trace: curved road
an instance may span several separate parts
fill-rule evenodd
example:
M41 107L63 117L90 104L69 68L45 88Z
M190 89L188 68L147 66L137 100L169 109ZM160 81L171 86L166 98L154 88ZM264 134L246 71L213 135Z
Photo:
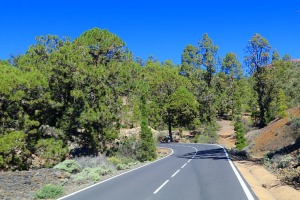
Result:
M223 148L217 145L195 144L181 144L174 143L170 144L160 144L159 146L173 149L173 154L163 159L127 173L99 183L65 197L59 198L66 200L184 200L248 200L253 200L257 198L233 165Z

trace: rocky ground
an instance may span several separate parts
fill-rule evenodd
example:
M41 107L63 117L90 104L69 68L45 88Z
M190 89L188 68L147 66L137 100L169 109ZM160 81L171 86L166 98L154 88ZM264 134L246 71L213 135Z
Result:
M40 169L38 170L23 171L7 172L0 172L0 199L9 200L22 200L33 199L34 194L38 189L44 185L51 183L56 184L60 184L68 180L68 175L64 172L59 170L53 169Z

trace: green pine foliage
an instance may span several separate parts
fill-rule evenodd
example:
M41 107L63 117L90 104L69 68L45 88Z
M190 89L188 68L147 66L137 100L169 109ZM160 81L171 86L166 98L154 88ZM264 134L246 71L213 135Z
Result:
M141 113L142 117L141 124L141 131L140 135L141 139L137 152L138 150L137 156L138 160L142 162L156 159L157 155L156 150L156 144L154 140L153 135L150 128L149 129L148 118L146 100L144 96L142 98L140 108L141 106Z
M241 120L237 120L239 121L235 122L234 126L234 130L236 135L236 148L240 150L241 150L248 145L247 144L244 134L245 136L245 129L243 123L242 124Z
M21 170L26 169L27 160L29 156L30 152L27 148L26 145L26 139L25 141L26 135L22 132L18 131L15 131L7 133L0 135L0 169L9 170L17 170L15 169Z

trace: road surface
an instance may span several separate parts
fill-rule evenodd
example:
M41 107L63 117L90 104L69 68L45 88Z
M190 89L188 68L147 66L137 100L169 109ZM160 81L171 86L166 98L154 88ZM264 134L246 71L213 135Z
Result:
M256 200L257 198L234 167L223 148L217 145L195 144L182 144L173 143L169 144L161 144L160 147L165 147L173 149L173 154L165 158L151 164L114 178L97 184L91 187L65 197L60 198L66 200L248 200Z

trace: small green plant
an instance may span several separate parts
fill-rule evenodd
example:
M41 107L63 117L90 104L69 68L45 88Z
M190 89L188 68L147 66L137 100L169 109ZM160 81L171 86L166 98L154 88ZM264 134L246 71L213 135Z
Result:
M123 170L128 168L129 167L125 164L120 163L116 165L117 170Z
M263 159L263 164L265 167L269 167L271 163L271 153L270 152L266 152L268 153L264 154Z
M115 165L117 165L121 163L122 163L122 161L119 157L113 156L114 157L109 157L108 160L109 161Z
M64 194L64 191L62 186L58 185L50 184L48 184L44 186L39 190L35 193L34 198L37 199L53 199L58 197Z
M279 168L287 168L289 166L292 159L292 157L290 156L284 156L280 161L278 165L276 166Z
M199 141L200 135L197 133L196 133L193 140L194 143L198 143Z
M183 129L181 128L179 128L179 136L182 140L183 136Z
M60 163L53 167L56 169L58 169L71 173L76 173L81 171L82 169L78 163L74 160L66 160L61 163Z
M139 163L140 162L131 158L127 158L122 156L114 156L109 158L108 157L108 161L109 161L115 165L117 169L117 170L121 170L131 168L129 167L135 165Z
M217 142L218 137L217 133L218 127L216 124L210 123L212 124L207 124L205 127L205 128L204 132L200 135L199 136L199 142L202 143L208 143L212 144Z

